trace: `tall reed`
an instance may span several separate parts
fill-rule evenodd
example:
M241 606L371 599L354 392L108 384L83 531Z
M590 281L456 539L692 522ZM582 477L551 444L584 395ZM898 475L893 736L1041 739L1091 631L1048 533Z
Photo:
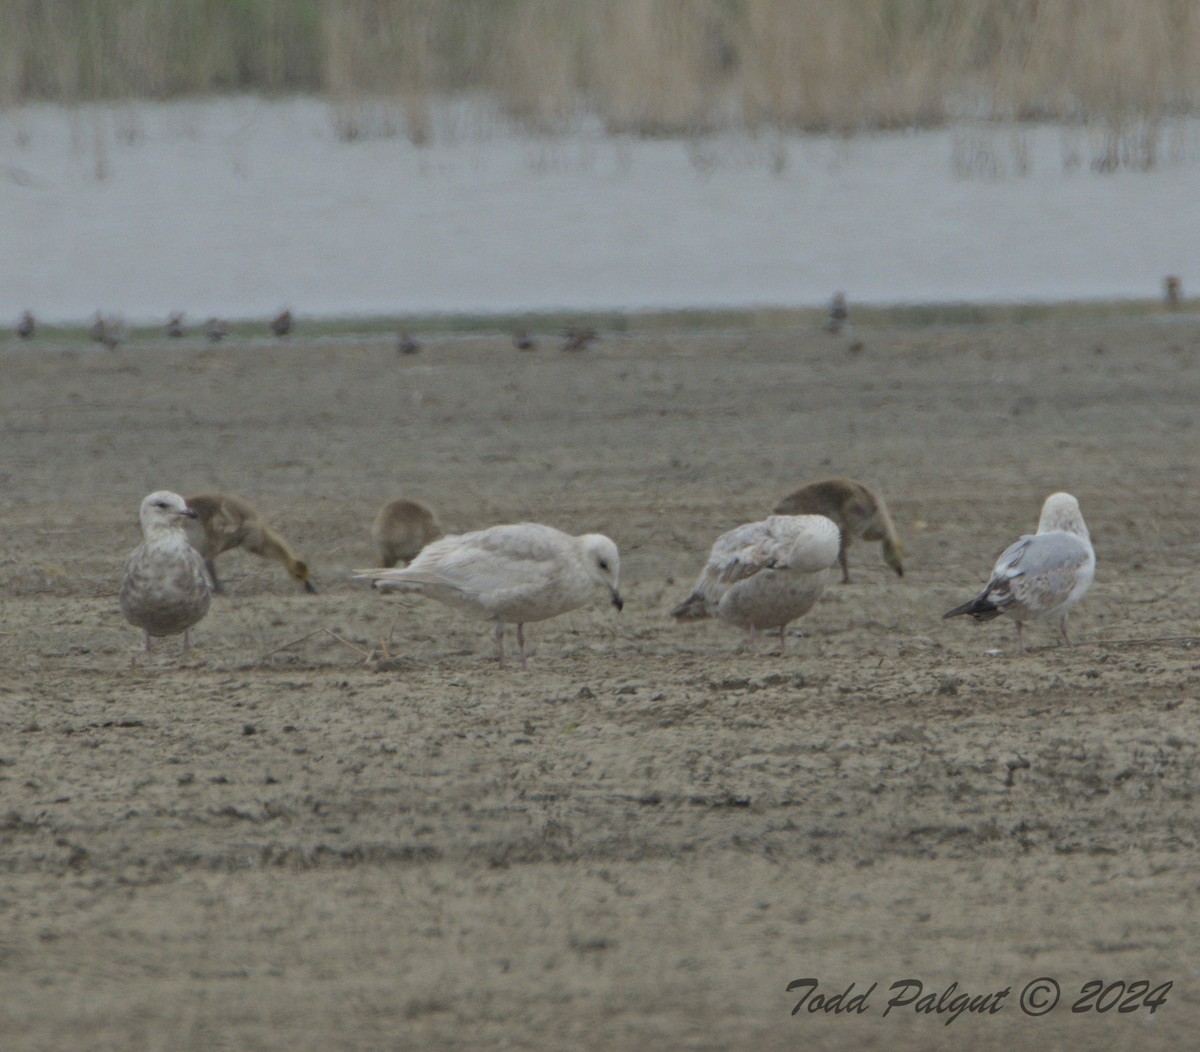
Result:
M0 6L0 105L40 99L66 101L240 91L321 93L333 100L343 135L406 134L420 143L432 135L431 100L450 94L470 94L533 128L553 132L585 113L597 116L614 132L648 135L688 135L729 127L839 131L934 124L958 117L1012 120L1048 119L1092 124L1106 135L1103 164L1152 163L1162 121L1196 111L1200 102L1200 0L342 0L5 0Z

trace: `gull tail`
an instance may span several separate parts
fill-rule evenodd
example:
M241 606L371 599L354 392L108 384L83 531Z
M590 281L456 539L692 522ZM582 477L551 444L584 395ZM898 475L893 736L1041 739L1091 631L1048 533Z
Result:
M952 609L943 615L943 619L964 615L969 615L978 621L984 621L992 619L998 616L1003 612L1003 608L991 600L989 591L985 592L963 604Z
M691 620L707 618L709 614L708 607L703 596L698 593L692 593L686 600L671 611L671 616L678 620Z

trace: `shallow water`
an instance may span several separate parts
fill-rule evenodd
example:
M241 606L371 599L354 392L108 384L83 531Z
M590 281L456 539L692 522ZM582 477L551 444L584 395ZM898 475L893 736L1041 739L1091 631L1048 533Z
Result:
M430 145L417 148L401 135L341 142L326 102L241 98L107 107L24 107L0 113L0 319L29 308L46 321L83 320L98 308L151 322L180 309L192 316L256 317L289 306L304 316L578 309L586 310L820 304L842 288L853 303L980 302L1148 297L1158 295L1165 274L1187 274L1200 238L1200 210L1193 206L1198 163L1197 122L1176 125L1165 134L1154 170L1099 173L1090 166L1104 144L1085 129L956 127L941 130L844 138L731 136L682 142L610 137L584 122L566 138L532 137L467 106L443 110Z

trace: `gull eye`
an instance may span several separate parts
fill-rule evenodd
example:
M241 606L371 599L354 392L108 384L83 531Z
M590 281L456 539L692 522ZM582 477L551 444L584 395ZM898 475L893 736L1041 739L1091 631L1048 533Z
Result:
M609 567L608 560L601 558L598 563L599 567L603 570L608 571Z

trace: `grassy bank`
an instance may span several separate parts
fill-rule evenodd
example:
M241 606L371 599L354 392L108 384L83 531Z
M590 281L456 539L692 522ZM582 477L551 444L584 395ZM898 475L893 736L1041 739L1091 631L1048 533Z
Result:
M844 131L937 123L956 117L1011 120L1042 119L1095 122L1126 143L1153 142L1162 121L1197 109L1200 101L1200 4L1193 0L815 0L375 0L7 0L0 8L0 104L45 100L61 102L235 91L312 92L328 96L339 105L339 128L346 137L379 132L362 107L383 97L397 106L396 130L418 141L430 133L429 100L447 93L471 92L491 100L507 116L549 132L569 125L582 111L598 114L613 131L641 134L700 134L726 127Z

